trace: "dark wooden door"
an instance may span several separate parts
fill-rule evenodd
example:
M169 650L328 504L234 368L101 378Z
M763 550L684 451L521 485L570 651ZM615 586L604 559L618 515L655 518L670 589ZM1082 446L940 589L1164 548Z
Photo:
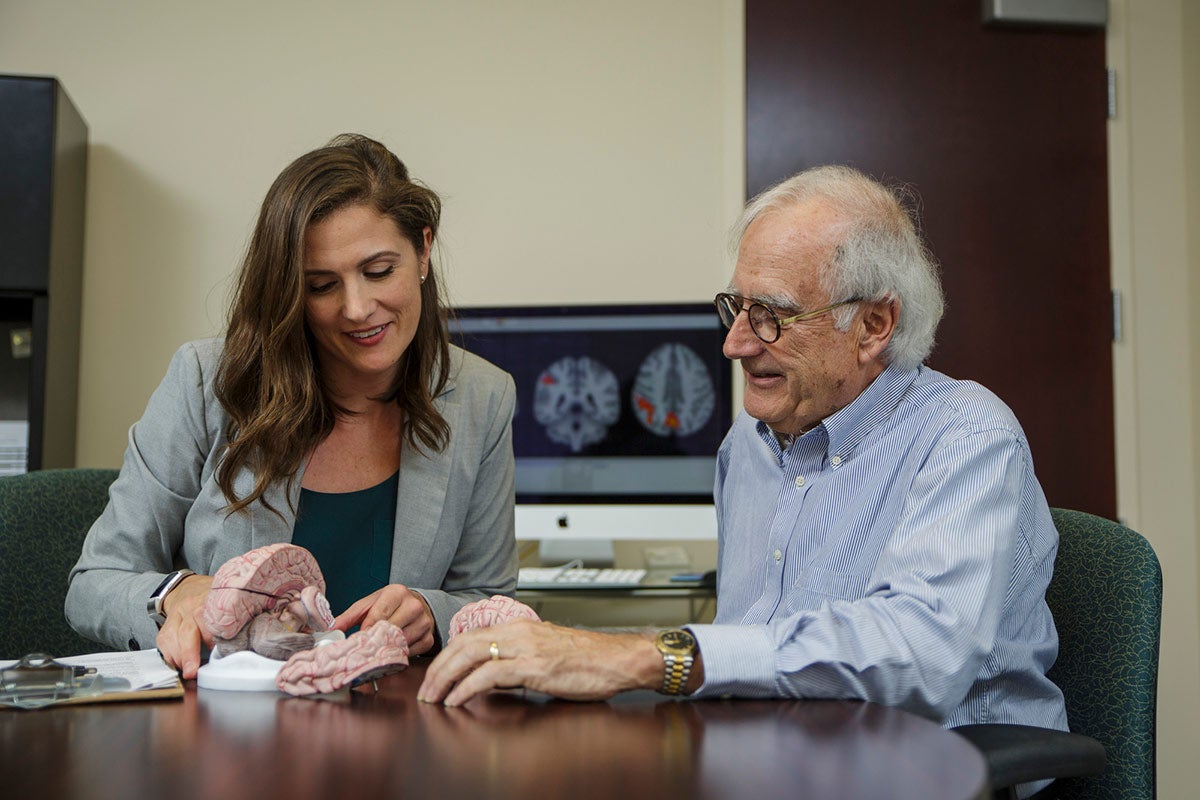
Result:
M1028 435L1038 473L1050 503L1114 518L1116 509L1107 190L1105 41L1103 31L984 27L978 2L960 0L746 0L748 192L752 195L802 168L825 163L848 163L887 183L905 183L917 192L925 239L942 266L948 305L930 365L955 377L977 379L1012 406Z

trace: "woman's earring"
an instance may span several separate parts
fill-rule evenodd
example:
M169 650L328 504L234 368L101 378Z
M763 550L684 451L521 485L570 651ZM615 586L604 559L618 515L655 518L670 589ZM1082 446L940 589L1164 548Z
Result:
M420 283L423 285L426 280L427 275L423 274L420 277Z

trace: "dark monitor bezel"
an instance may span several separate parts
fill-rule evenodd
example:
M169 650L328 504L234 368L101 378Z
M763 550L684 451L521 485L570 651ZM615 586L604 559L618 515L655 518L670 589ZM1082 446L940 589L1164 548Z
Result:
M723 339L724 335L715 307L711 302L674 302L670 303L589 303L462 306L454 308L448 316L451 343L464 347L463 332L454 330L454 322L459 319L559 317L644 316L651 315L680 316L711 315L718 335ZM618 505L692 505L713 503L710 488L693 493L645 494L608 493L604 494L548 494L517 491L516 498L517 505L542 505L553 506L572 505L595 506ZM732 366L721 354L715 389L718 399L714 414L725 414L727 429L736 413ZM716 451L711 453L715 469Z

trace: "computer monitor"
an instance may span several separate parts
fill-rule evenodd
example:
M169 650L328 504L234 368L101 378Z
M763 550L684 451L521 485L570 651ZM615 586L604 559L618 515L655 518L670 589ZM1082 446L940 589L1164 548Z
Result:
M522 540L716 539L716 522L712 499L716 452L733 418L732 368L721 352L725 332L711 304L670 304L662 305L581 305L458 308L450 326L452 340L513 374L517 392L513 435L516 469L516 535Z

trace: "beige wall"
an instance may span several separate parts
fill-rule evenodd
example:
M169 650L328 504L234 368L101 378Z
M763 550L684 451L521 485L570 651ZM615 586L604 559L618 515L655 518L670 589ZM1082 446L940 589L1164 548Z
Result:
M608 0L602 3L564 3L551 0L416 2L208 2L201 5L132 0L116 3L80 3L69 0L7 0L0 4L0 72L57 75L90 125L90 155L78 458L80 465L117 465L126 435L179 343L221 330L229 280L245 245L258 204L274 176L290 159L345 130L361 131L387 142L446 202L441 264L456 303L708 299L727 282L725 235L742 197L740 4L724 0Z
M220 330L228 282L268 182L290 158L343 130L358 130L386 140L446 201L443 261L454 299L462 303L706 299L728 279L724 232L736 214L743 192L742 19L738 0L610 0L604 3L565 3L552 0L344 3L214 0L201 6L133 0L109 5L61 0L0 1L0 72L59 76L90 124L91 150L78 455L80 465L118 465L125 437L179 342ZM1160 787L1164 798L1190 796L1196 722L1200 717L1200 624L1198 620L1200 420L1200 233L1200 77L1200 52L1183 44L1200 40L1200 7L1189 0L1111 1L1110 62L1119 70L1120 114L1110 125L1114 285L1125 294L1125 339L1115 347L1119 502L1123 519L1146 534L1162 557L1167 584L1160 703Z
M1200 342L1200 162L1200 63L1193 44L1200 40L1200 8L1190 0L1112 0L1108 43L1109 63L1118 73L1118 117L1109 123L1113 282L1125 297L1125 337L1114 349L1117 421L1119 507L1123 520L1146 536L1159 554L1165 578L1159 696L1159 767L1160 797L1193 797L1196 725L1200 715L1200 616L1198 612L1198 538L1200 531Z

